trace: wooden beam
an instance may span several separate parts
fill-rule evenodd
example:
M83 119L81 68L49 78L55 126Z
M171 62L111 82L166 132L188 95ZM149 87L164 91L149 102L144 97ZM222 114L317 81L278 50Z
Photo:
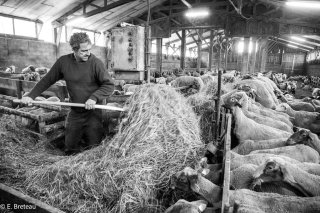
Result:
M66 23L67 17L73 14L82 8L84 5L92 3L92 2L96 0L86 0L86 1L80 4L78 4L78 5L67 12L52 22L53 25L57 25L55 24L59 23L63 25Z
M227 6L229 3L225 1L219 2L212 1L214 2L206 3L197 3L190 5L193 7L214 7ZM184 5L175 5L171 6L160 6L153 9L151 10L155 12L157 11L174 9L175 10L184 10L189 9Z
M186 30L182 30L181 43L180 59L180 67L181 69L185 69L185 61L186 45Z
M31 19L17 16L1 13L0 13L0 16L11 18L18 19L22 20L35 22L38 23L43 24L43 22L41 20L37 19Z
M84 17L89 17L109 10L123 5L134 1L130 0L120 0L115 2L114 2L106 6L89 12L85 14L84 13Z
M162 38L156 38L157 49L156 52L157 50L156 55L156 67L157 67L156 71L160 73L161 76L162 70Z
M246 37L244 38L243 47L244 45L242 56L242 63L241 72L242 74L246 74L249 73L249 45L250 37Z
M200 74L201 64L201 52L202 52L201 50L202 46L202 42L201 38L203 31L202 29L199 29L198 35L199 34L197 42L198 51L197 64L197 70Z
M210 40L209 55L209 71L211 71L212 65L213 49L214 33L214 32L212 29L210 32Z

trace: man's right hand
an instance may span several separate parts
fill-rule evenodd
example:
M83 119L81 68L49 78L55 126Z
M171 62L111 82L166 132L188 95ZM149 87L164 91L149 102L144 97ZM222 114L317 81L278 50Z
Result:
M31 105L33 100L31 97L25 96L26 97L22 97L21 101L22 103L27 105Z

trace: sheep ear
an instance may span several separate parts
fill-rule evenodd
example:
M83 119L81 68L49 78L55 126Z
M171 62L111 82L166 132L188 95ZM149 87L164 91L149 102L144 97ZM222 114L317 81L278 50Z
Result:
M282 166L281 165L281 170L283 174L283 177L284 181L288 182L289 183L297 183L294 178L287 169L286 167Z

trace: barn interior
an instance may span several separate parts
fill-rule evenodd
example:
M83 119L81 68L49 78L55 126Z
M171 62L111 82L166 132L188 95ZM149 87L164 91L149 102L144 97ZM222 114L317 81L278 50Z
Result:
M320 212L320 72L320 2L308 0L59 0L0 0L0 134L2 138L0 142L0 212L144 212L190 213L203 212ZM70 97L70 88L63 78L51 85L28 105L21 102L49 72L58 59L73 52L69 38L76 33L86 33L92 42L91 54L98 58L114 83L114 90L103 102L95 105L102 111L103 139L99 145L89 149L82 147L80 153L69 155L65 151L66 120L71 107L86 107L85 103L74 103Z

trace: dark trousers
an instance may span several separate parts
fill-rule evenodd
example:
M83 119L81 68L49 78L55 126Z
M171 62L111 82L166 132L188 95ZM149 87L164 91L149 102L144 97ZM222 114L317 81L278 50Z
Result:
M81 149L81 143L82 138L85 143L85 149L90 148L97 145L101 142L103 135L102 114L101 110L97 109L93 110L87 110L83 112L77 112L71 109L67 117L66 123L65 142L65 152L79 152Z

